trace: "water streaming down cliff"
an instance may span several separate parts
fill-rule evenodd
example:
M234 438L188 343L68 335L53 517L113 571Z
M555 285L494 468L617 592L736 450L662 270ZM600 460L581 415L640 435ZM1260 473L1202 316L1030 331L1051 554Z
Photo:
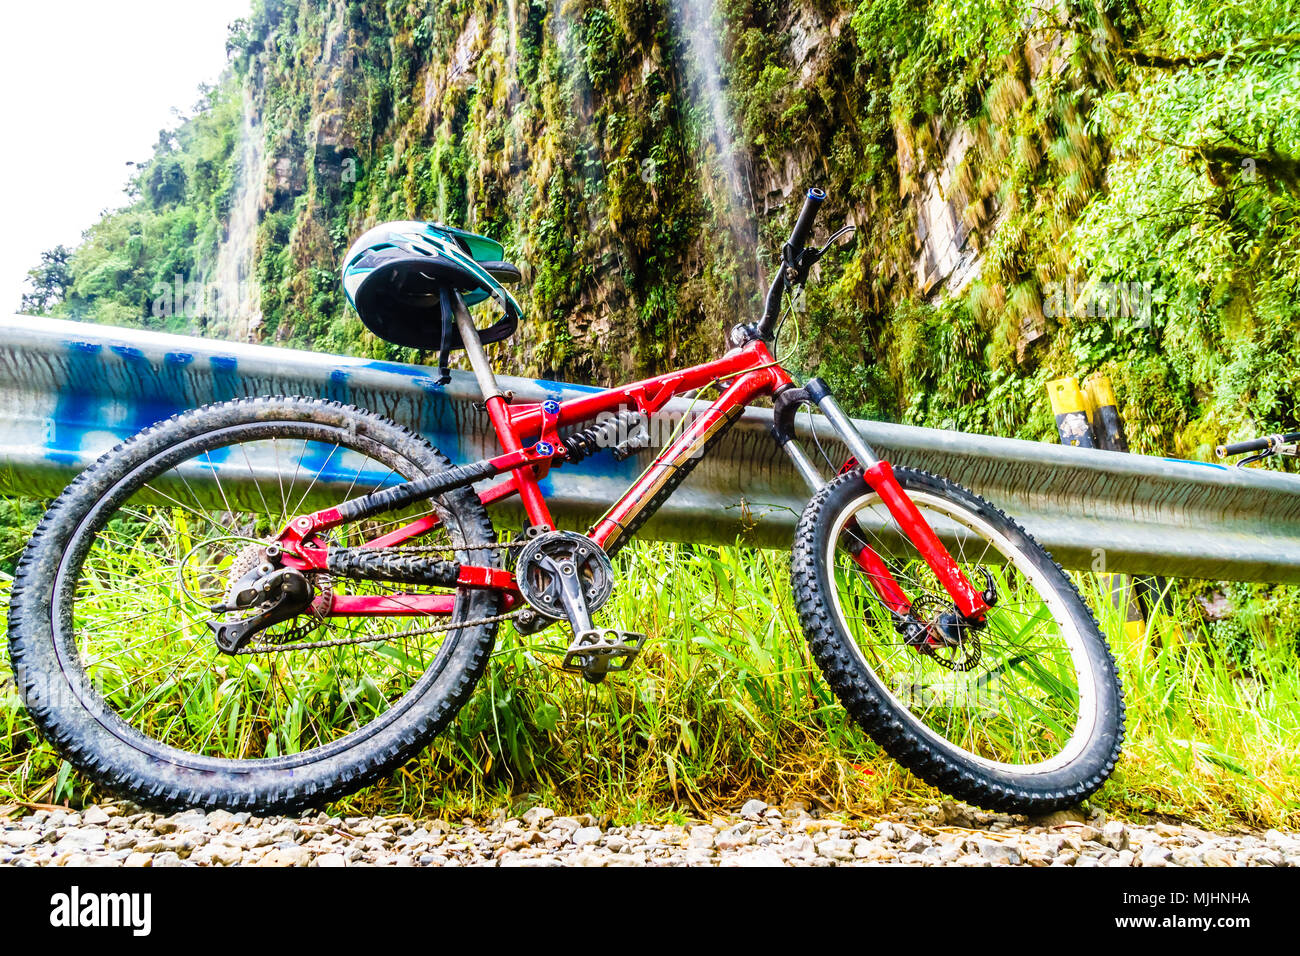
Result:
M749 277L762 285L764 269L757 243L757 225L750 179L733 131L732 109L723 82L725 61L718 40L722 27L713 0L672 0L672 22L685 47L687 78L686 88L692 100L704 151L702 185L717 209L718 218L730 231L740 249L753 250L753 272Z
M245 100L239 147L238 183L225 231L208 284L207 309L210 333L240 340L256 340L258 330L262 323L260 286L255 273L256 239L266 170L263 141L264 133L250 98Z
M716 37L719 28L715 24L716 11L712 0L673 0L673 19L688 51L689 84L697 109L707 114L708 128L702 131L705 139L712 142L717 169L721 173L727 188L727 197L730 205L750 206L748 177L743 173L738 158L727 95L723 87L723 60Z

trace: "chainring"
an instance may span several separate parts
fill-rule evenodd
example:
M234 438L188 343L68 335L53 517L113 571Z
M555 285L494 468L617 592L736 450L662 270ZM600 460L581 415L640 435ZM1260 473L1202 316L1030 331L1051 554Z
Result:
M516 585L529 606L545 619L558 620L564 616L559 577L545 566L547 558L558 564L572 564L581 580L589 611L593 614L609 599L613 589L613 566L606 552L593 540L577 532L556 530L542 534L528 542L519 554L515 569Z

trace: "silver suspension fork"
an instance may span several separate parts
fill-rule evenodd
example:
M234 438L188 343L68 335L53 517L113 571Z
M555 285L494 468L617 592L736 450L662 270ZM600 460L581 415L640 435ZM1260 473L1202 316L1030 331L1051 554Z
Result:
M792 438L784 442L782 446L790 458L796 469L814 494L825 486L826 482L821 476L816 467L796 440Z
M851 420L841 409L828 388L819 378L813 378L805 387L808 397L817 404L859 465L865 470L877 464L879 460L868 444L864 441Z
M793 418L798 406L805 403L812 403L817 405L851 454L864 469L874 466L879 460L869 445L864 441L851 420L838 405L827 386L820 379L814 378L803 388L790 391L778 399L773 434L814 494L827 484L812 461L793 435Z

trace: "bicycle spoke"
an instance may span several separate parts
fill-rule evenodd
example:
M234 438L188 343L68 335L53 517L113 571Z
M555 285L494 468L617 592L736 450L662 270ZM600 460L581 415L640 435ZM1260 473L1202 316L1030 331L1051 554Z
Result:
M321 442L288 432L238 443L219 456L213 447L196 452L196 457L146 481L98 535L84 561L75 604L76 637L84 669L121 716L144 734L193 752L248 760L324 746L380 717L416 683L445 645L444 635L420 634L420 616L296 619L270 627L254 640L270 643L270 652L232 659L220 653L205 620L209 606L225 603L234 568L253 568L258 545L325 490L381 489L394 479L409 480L392 461L380 461L337 442ZM431 501L413 509L339 529L335 536L343 543L363 543L436 509ZM454 591L358 580L337 593L372 594L415 610L423 594ZM454 549L461 543L451 527L441 523L413 544ZM342 644L317 650L295 647L324 637Z

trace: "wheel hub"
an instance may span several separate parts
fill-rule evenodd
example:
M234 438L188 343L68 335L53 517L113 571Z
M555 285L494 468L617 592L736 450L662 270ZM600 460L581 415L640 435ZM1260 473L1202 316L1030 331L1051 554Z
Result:
M965 619L951 602L943 600L933 595L925 594L913 600L911 609L913 617L924 623L923 640L916 645L918 651L929 656L940 666L950 670L966 672L977 666L982 656L982 648L976 629Z

